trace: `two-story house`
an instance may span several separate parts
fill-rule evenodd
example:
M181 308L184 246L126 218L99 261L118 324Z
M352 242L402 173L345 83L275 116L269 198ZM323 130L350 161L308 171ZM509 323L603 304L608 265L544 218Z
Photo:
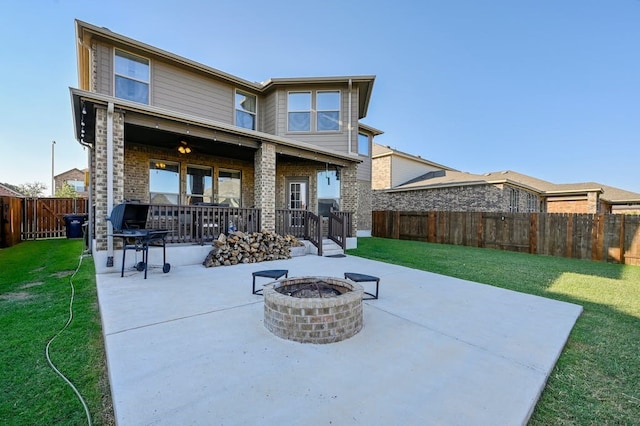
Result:
M87 197L88 195L85 179L85 174L88 170L81 170L74 168L54 176L54 194L58 191L62 189L65 184L69 185L75 190L76 194L80 197Z
M95 207L90 217L94 253L106 254L108 261L113 258L114 243L110 236L112 231L108 216L114 206L126 200L135 200L159 207L151 210L175 221L166 220L161 224L172 231L168 242L203 242L202 234L210 231L199 221L183 220L186 212L203 213L186 207L208 208L211 215L231 214L241 231L247 218L252 218L251 229L273 231L291 231L293 225L304 226L309 218L295 213L302 211L325 217L333 211L347 223L347 247L355 246L357 232L371 230L371 146L374 137L382 132L359 122L367 113L375 78L371 75L288 78L272 78L260 83L249 81L85 22L76 21L78 88L70 88L76 139L90 150L90 202Z

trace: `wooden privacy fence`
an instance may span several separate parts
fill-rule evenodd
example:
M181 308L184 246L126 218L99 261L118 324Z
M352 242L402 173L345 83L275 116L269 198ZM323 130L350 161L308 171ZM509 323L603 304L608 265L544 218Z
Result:
M13 197L0 197L0 248L9 247L19 243L21 239L21 220L22 202L21 198Z
M421 212L397 211L373 211L372 235L377 237L423 241L427 242L490 248L572 258L640 265L640 215L592 214L518 213L460 212L439 211Z
M22 240L66 237L66 232L64 216L68 214L75 214L80 215L87 214L88 200L85 198L24 198L22 209Z

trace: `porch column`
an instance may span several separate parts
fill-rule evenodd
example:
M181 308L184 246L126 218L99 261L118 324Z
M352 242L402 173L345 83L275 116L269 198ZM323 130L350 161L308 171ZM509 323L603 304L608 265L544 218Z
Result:
M254 187L254 196L256 208L261 209L261 220L262 230L275 232L275 208L276 186L276 150L275 144L267 142L262 142L254 157L255 180Z
M112 163L112 180L113 202L117 204L123 201L124 193L124 120L123 113L116 110L113 114L113 122L111 130L107 131L107 125L108 121L106 108L97 108L95 112L96 116L95 142L94 157L91 164L92 182L93 199L95 207L95 228L96 250L101 251L107 250L108 246L107 217L113 206L108 205L108 188L112 185L108 185L108 178L110 174L107 169L107 164ZM108 149L108 133L112 134L112 149ZM108 153L112 153L112 160L108 161Z
M359 184L357 178L357 163L353 163L341 170L342 188L342 202L341 211L348 211L352 212L351 235L356 236L357 232L359 195Z

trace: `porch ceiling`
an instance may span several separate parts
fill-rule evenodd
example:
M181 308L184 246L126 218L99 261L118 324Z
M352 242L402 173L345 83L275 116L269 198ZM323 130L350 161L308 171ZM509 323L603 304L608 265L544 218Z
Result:
M192 150L192 155L197 155L198 153L218 156L248 161L253 161L256 149L246 144L241 145L189 135L181 135L174 132L135 125L126 123L125 126L125 137L126 143L131 143L148 146L164 150L176 150L178 145L181 140L187 141Z

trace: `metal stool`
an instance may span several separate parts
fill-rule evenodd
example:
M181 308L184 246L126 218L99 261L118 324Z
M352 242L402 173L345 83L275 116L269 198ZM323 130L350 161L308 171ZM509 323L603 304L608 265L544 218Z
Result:
M252 272L253 279L252 294L262 295L263 289L255 290L255 283L256 277L260 277L269 278L275 280L279 279L283 276L288 277L288 270L264 270L260 271Z
M365 291L364 294L371 297L363 297L363 300L371 300L378 299L378 295L380 278L373 276L364 274L349 272L344 272L344 279L349 279L355 282L376 282L376 287L375 294L370 293Z

